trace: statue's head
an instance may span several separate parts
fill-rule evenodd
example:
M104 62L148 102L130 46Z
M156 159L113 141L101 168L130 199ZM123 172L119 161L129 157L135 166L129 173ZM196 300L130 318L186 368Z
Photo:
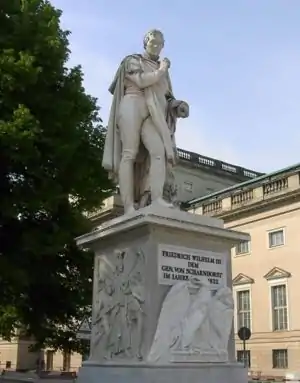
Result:
M144 46L145 51L152 57L158 57L160 54L164 46L164 37L162 32L156 29L153 29L146 33L143 40Z

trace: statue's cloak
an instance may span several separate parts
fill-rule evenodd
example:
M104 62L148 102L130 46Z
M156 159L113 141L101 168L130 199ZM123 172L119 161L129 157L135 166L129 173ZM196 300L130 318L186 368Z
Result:
M134 54L125 57L122 61L116 73L113 81L108 90L113 96L106 136L105 141L102 165L109 173L110 178L118 185L118 174L122 151L122 146L118 124L118 112L120 103L125 94L126 61L131 58L139 59L142 65L148 60L140 54ZM174 159L176 156L176 151L175 134L177 118L176 113L180 101L176 101L173 95L171 81L168 75L169 92L166 96L167 100L167 109L164 116L158 116L158 119L163 118L168 127L168 132L163 131L159 131L163 141L166 151L174 150ZM134 195L135 202L141 203L143 196L149 193L150 186L148 181L149 161L149 156L147 151L142 142L140 142L139 151L135 162L134 175L135 197ZM150 87L144 90L146 96L155 109L155 95ZM157 127L163 124L156 123Z

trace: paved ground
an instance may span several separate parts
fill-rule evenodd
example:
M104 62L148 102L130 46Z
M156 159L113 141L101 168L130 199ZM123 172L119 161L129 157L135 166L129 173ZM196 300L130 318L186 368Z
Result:
M48 379L42 378L42 379L37 377L36 379L22 378L15 378L9 377L11 378L5 378L1 377L0 380L0 382L7 383L31 383L29 382L36 383L66 383L66 379L62 379L56 378ZM77 379L72 379L71 381L70 379L67 381L72 382L73 382Z
M0 376L0 383L72 383L77 379L75 379L71 377L61 377L60 373L52 373L47 377L40 377L36 374L32 372L24 373L20 373L11 371Z

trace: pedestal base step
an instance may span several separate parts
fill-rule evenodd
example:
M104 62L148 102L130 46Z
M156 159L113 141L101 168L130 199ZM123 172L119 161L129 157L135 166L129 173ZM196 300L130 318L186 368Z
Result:
M196 352L176 351L172 352L171 361L171 362L176 363L187 363L185 362L192 363L220 363L224 364L224 363L228 362L228 352L222 350L217 353L214 351L206 350L208 351L202 351Z
M112 365L101 365L90 362L85 362L79 371L77 383L175 383L248 383L247 369L242 364L236 363L204 363L198 364L192 363L164 365L164 366L142 364Z

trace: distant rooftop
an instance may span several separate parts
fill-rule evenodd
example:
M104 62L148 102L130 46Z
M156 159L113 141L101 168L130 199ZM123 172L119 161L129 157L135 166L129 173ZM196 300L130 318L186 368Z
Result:
M213 193L191 200L184 205L188 208L195 208L198 206L202 205L205 201L214 200L221 198L225 198L230 195L234 193L267 184L283 177L286 177L292 174L300 171L300 163L281 169L277 171L266 174L261 175L253 179L234 185Z
M260 173L252 170L235 165L224 162L223 161L208 157L192 152L182 149L178 148L177 151L180 160L188 163L193 166L203 168L207 170L214 171L218 171L226 174L230 176L234 176L239 178L239 181L256 178L263 175L265 173Z

